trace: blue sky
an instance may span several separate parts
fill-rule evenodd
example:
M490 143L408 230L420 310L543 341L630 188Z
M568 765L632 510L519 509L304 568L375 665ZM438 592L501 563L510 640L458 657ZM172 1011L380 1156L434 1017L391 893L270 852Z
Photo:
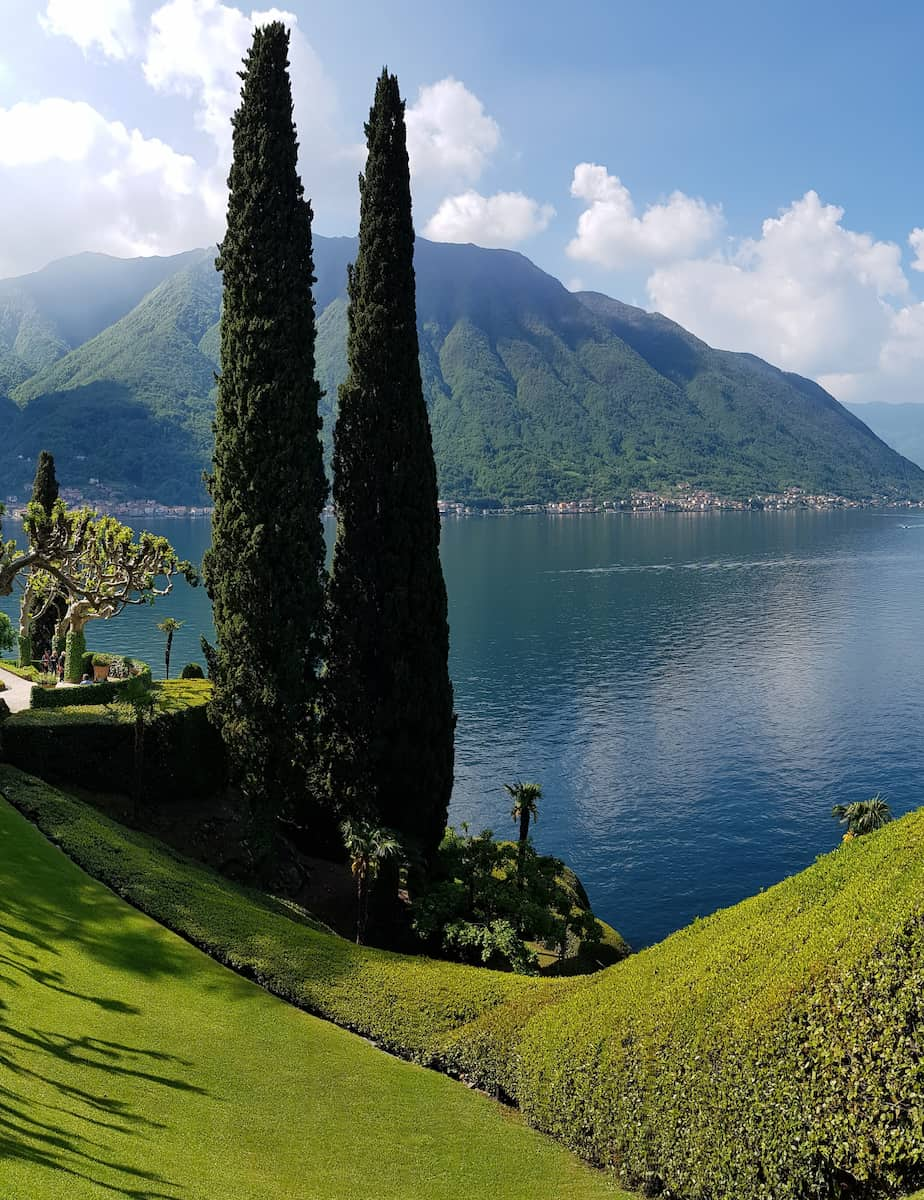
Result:
M362 125L376 74L384 62L397 72L407 99L417 227L426 236L520 249L570 286L594 288L667 313L715 345L751 351L820 380L843 399L924 400L924 232L924 169L917 151L924 10L911 4L793 3L638 1L447 3L291 0L278 6L293 19L292 69L306 189L314 200L318 233L353 233L356 225L355 177L362 164ZM34 269L52 257L89 248L120 254L172 252L220 237L236 63L251 33L253 8L226 0L4 0L4 38L0 54L0 276Z

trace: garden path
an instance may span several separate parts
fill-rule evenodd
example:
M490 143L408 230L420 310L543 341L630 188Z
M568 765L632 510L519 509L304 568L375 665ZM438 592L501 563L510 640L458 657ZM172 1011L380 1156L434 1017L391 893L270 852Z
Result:
M5 685L5 689L0 693L0 697L5 701L11 712L17 712L30 708L32 683L17 676L3 669L0 669L0 679Z

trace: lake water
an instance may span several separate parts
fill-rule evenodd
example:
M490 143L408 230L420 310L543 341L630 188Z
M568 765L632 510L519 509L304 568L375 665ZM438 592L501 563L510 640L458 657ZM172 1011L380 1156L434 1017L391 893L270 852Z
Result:
M620 515L451 520L443 528L443 559L450 600L453 675L459 719L452 820L513 835L504 781L532 778L544 787L535 839L540 849L564 856L582 877L597 912L639 947L804 867L840 839L830 806L884 792L897 815L923 803L924 759L924 517L865 512ZM199 657L198 635L212 632L207 596L181 583L167 600L88 627L91 648L135 653L158 667L164 641L155 624L169 613L186 622L174 642L174 670ZM199 561L210 537L206 522L161 521L148 526L169 538L181 555Z

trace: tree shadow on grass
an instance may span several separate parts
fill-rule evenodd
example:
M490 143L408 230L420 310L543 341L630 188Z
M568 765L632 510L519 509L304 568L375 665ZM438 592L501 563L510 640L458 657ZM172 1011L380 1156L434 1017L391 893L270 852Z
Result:
M167 1126L134 1111L130 1104L93 1087L94 1078L106 1089L105 1076L137 1079L146 1089L159 1088L208 1095L205 1089L171 1073L147 1069L150 1064L169 1064L188 1069L190 1061L164 1052L88 1036L75 1037L40 1028L18 1029L4 1016L0 1018L0 1070L5 1081L0 1088L0 1159L29 1164L93 1184L96 1188L135 1200L181 1200L183 1189L159 1173L120 1160L118 1141L143 1135L155 1136ZM59 1077L59 1070L69 1071L86 1086L76 1086Z
M181 1200L185 1189L146 1164L157 1160L156 1145L166 1125L144 1114L150 1112L161 1118L171 1108L166 1096L182 1094L209 1095L193 1081L196 1067L189 1059L137 1044L121 1032L144 1013L132 1000L157 992L157 980L190 969L184 947L77 870L57 850L34 840L41 835L8 811L0 814L0 981L5 999L0 999L0 1182L12 1164L71 1178L73 1190L138 1200ZM90 976L112 987L115 996L80 986ZM81 960L99 965L99 971L70 973ZM126 1000L119 997L120 982L131 989Z

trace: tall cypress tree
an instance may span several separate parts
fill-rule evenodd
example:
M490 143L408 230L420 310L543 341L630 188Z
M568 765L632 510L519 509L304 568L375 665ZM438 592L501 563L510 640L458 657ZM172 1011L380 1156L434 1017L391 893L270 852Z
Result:
M35 652L52 646L56 627L66 611L66 595L58 592L43 614L32 621L28 637L20 640L20 661L24 666L30 663ZM38 460L33 484L32 501L41 505L47 514L51 514L54 504L59 496L59 485L56 475L54 459L51 453L42 449Z
M213 605L217 644L210 654L210 673L215 684L211 712L228 748L232 777L250 802L256 858L267 856L281 808L299 792L298 752L316 691L324 600L324 545L321 514L327 492L319 433L319 387L315 379L315 323L311 233L312 211L297 172L297 144L288 71L288 30L277 21L257 29L244 64L241 103L233 119L233 164L230 171L227 231L215 266L224 273L213 475L207 481L214 504L211 547L204 562L204 580Z
M50 515L54 504L59 495L59 486L56 476L54 458L48 451L42 450L39 456L33 486L32 501L41 504L48 515Z
M353 814L370 814L400 831L428 857L435 849L444 831L453 778L453 694L448 672L447 599L439 556L440 528L432 440L419 369L410 188L404 110L396 78L385 70L379 78L366 132L368 151L365 175L360 178L361 210L358 256L349 273L348 377L339 390L339 412L334 435L333 496L338 522L331 579L325 706L329 783L334 801Z

